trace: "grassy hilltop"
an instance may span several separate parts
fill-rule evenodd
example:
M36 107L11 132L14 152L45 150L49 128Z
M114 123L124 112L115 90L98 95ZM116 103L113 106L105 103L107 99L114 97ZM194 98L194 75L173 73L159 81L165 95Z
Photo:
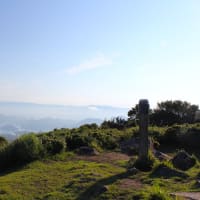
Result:
M157 128L159 127L149 127L149 133L153 142L157 149L171 156L175 155L178 149L184 149L195 156L196 164L191 168L184 171L179 169L175 169L170 161L160 161L155 158L152 169L148 171L134 169L133 171L128 170L137 158L137 149L133 147L128 146L124 149L121 144L134 138L138 138L138 127L128 128L121 130L100 128L94 125L86 125L76 129L61 129L37 135L33 134L25 135L9 144L1 137L0 167L1 171L0 182L0 199L39 199L43 200L52 199L82 200L93 199L155 199L174 199L168 194L179 191L200 191L197 181L200 175L198 157L199 153L198 145L200 141L200 124L195 124L191 125L185 124L185 125ZM99 154L89 155L83 155L80 151L80 146L89 147ZM159 171L164 166L168 171L163 173Z

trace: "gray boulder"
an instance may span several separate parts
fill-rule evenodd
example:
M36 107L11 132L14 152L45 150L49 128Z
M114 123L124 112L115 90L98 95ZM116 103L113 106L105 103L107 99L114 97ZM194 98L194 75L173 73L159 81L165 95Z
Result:
M189 169L195 165L196 163L196 162L195 158L194 158L187 153L186 151L182 150L183 151L179 151L172 159L173 160L171 160L174 167L181 170L185 170L184 171Z

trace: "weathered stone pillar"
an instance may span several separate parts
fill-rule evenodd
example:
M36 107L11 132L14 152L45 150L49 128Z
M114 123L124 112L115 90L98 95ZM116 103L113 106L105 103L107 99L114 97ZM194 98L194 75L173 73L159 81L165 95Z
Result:
M139 128L140 138L139 155L139 159L144 159L144 160L148 158L149 143L148 138L148 132L149 114L149 104L148 100L144 99L143 99L139 101Z

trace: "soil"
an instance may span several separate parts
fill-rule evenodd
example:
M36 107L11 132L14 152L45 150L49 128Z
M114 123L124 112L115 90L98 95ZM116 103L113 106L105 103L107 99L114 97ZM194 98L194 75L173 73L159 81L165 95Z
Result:
M110 163L114 164L119 161L125 161L130 159L130 156L127 155L122 153L114 152L105 152L107 153L102 153L98 155L90 156L85 155L81 155L77 157L78 159L85 160L93 162L106 163ZM138 189L142 187L142 183L139 181L134 179L128 178L123 178L125 179L121 179L119 183L120 188L129 189L131 188ZM182 197L186 200L200 200L200 192L176 192L178 193L173 193L170 195Z
M98 155L90 156L78 156L78 160L79 159L95 162L106 163L111 163L113 164L117 162L118 161L127 161L131 158L127 155L122 153L114 152L105 152L107 153L102 153Z
M138 189L142 187L142 183L140 181L132 179L126 178L121 180L119 185L120 187L120 188L124 189L128 189L133 188L134 189Z
M200 192L179 192L175 193L172 193L172 195L176 196L183 197L187 200L200 200Z

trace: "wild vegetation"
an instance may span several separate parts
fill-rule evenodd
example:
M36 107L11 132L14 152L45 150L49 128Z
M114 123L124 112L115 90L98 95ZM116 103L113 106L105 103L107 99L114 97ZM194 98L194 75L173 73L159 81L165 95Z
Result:
M137 124L130 126L130 120L134 119L132 110L128 120L117 118L115 120L105 121L99 126L95 124L87 124L75 129L55 129L49 132L40 134L27 134L10 143L1 137L0 140L1 145L0 152L0 199L39 199L43 200L58 199L78 200L101 199L163 200L176 199L171 194L175 192L192 191L200 191L199 176L199 164L200 154L199 150L200 138L200 124L182 121L169 126L156 126L151 124L149 128L149 135L155 149L150 151L148 162L142 163L137 161L138 150L137 146L134 142L138 140L139 134ZM179 164L174 164L174 159L181 156L188 155L186 160L191 157L191 164L186 168L181 168ZM169 159L160 159L153 151L161 152L169 157ZM81 146L88 150L94 149L94 151L85 151L81 154Z

